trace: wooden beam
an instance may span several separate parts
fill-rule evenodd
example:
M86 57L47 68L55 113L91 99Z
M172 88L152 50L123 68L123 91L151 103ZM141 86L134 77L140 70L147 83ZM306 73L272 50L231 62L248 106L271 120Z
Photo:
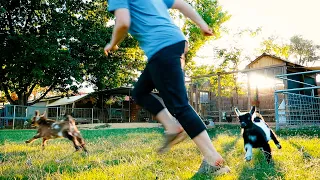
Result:
M230 74L235 73L245 73L259 70L268 69L279 67L282 67L286 65L284 62L283 64L271 66L260 68L247 69L243 70L234 71L228 72L224 72L212 73L207 75L199 76L191 76L191 79L197 79L207 77L215 76L219 74L222 75Z
M247 83L248 97L248 107L247 107L249 111L251 107L251 86L249 78L250 78L250 73L247 74L247 80L248 78Z
M222 120L221 114L222 116L221 109L222 109L221 106L221 76L222 75L218 74L218 104L219 118L219 122L223 121Z

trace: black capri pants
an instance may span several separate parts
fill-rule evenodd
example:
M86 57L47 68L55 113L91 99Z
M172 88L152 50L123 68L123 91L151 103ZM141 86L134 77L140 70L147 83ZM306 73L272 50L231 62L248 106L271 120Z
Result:
M137 104L143 107L154 115L156 115L166 107L169 111L179 122L190 137L192 139L206 129L206 127L201 119L190 105L188 99L184 79L184 74L181 65L180 59L184 52L185 46L185 41L182 41L166 47L160 50L154 55L150 59L146 66L146 67L136 83L132 93L133 98ZM151 93L155 88L159 91L160 95L163 100L165 106L155 97Z

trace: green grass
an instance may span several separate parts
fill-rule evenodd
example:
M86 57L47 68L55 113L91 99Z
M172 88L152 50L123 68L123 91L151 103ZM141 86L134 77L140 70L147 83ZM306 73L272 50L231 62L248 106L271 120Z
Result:
M277 133L284 149L278 150L274 144L270 142L273 152L274 164L267 164L263 155L259 150L254 150L254 156L251 162L244 162L243 140L240 136L240 127L223 125L209 131L213 144L222 155L232 170L230 174L216 177L195 174L201 161L201 154L190 139L174 147L170 152L163 155L158 155L155 150L161 146L163 129L156 128L144 129L105 129L85 130L81 131L86 141L89 152L88 157L81 152L74 153L72 143L65 139L50 140L45 150L41 151L41 140L37 140L32 144L27 145L23 142L35 134L35 130L0 130L0 179L123 179L238 179L319 179L320 165L320 129L304 130L284 130Z

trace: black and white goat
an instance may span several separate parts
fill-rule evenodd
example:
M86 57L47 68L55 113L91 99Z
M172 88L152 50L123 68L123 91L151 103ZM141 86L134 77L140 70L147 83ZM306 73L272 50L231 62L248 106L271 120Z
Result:
M246 152L245 157L246 160L249 161L252 159L252 148L261 148L264 152L266 159L268 163L270 162L272 158L270 145L268 143L270 139L272 139L276 145L278 149L281 149L281 146L275 134L272 129L270 129L268 125L260 114L256 112L256 109L254 105L250 111L251 112L242 113L236 108L235 107L235 112L240 122L241 126L243 130L244 147Z

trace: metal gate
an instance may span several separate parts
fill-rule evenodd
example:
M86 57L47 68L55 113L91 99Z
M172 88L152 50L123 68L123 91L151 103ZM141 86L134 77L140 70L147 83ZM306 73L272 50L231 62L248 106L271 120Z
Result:
M318 95L318 91L320 88L320 86L303 81L295 80L294 78L290 78L290 76L299 75L307 75L316 79L317 74L320 73L319 69L316 71L311 71L296 73L286 74L275 76L288 82L293 82L297 84L301 84L302 88L295 88L280 90L276 90L274 94L275 102L275 109L276 129L278 130L281 128L297 128L315 126L320 126L320 98Z

